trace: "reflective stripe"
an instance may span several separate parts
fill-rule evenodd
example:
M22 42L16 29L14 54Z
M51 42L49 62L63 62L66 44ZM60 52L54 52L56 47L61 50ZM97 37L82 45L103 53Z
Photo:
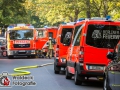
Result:
M56 59L59 59L59 57L56 57Z

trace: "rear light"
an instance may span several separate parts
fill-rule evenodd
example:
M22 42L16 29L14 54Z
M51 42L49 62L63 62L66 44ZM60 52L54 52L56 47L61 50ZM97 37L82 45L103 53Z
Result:
M84 47L80 47L79 60L80 63L83 63L84 57Z
M56 57L59 57L59 45L57 45L56 50Z
M57 45L58 50L59 49L59 45Z
M56 57L59 57L59 51L56 51Z

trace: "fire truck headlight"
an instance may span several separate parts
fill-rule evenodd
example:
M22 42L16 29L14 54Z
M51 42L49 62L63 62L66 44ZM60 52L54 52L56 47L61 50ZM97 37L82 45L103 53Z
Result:
M31 54L35 54L35 50L31 50Z
M8 51L8 55L13 55L13 51Z

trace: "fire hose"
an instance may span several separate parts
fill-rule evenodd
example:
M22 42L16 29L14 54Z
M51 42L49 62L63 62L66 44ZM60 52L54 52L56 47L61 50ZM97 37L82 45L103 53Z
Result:
M17 72L15 73L9 74L12 76L17 76L30 75L32 73L30 71L26 71L26 69L37 68L46 66L51 65L53 65L53 63L45 63L47 64L38 65L30 66L26 66L22 67L14 68L14 72Z

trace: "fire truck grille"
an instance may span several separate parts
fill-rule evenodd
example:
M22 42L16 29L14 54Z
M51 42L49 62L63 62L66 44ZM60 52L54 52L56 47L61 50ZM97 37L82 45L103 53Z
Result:
M14 48L29 48L30 46L30 44L14 44Z
M26 54L26 52L18 52L18 54Z

